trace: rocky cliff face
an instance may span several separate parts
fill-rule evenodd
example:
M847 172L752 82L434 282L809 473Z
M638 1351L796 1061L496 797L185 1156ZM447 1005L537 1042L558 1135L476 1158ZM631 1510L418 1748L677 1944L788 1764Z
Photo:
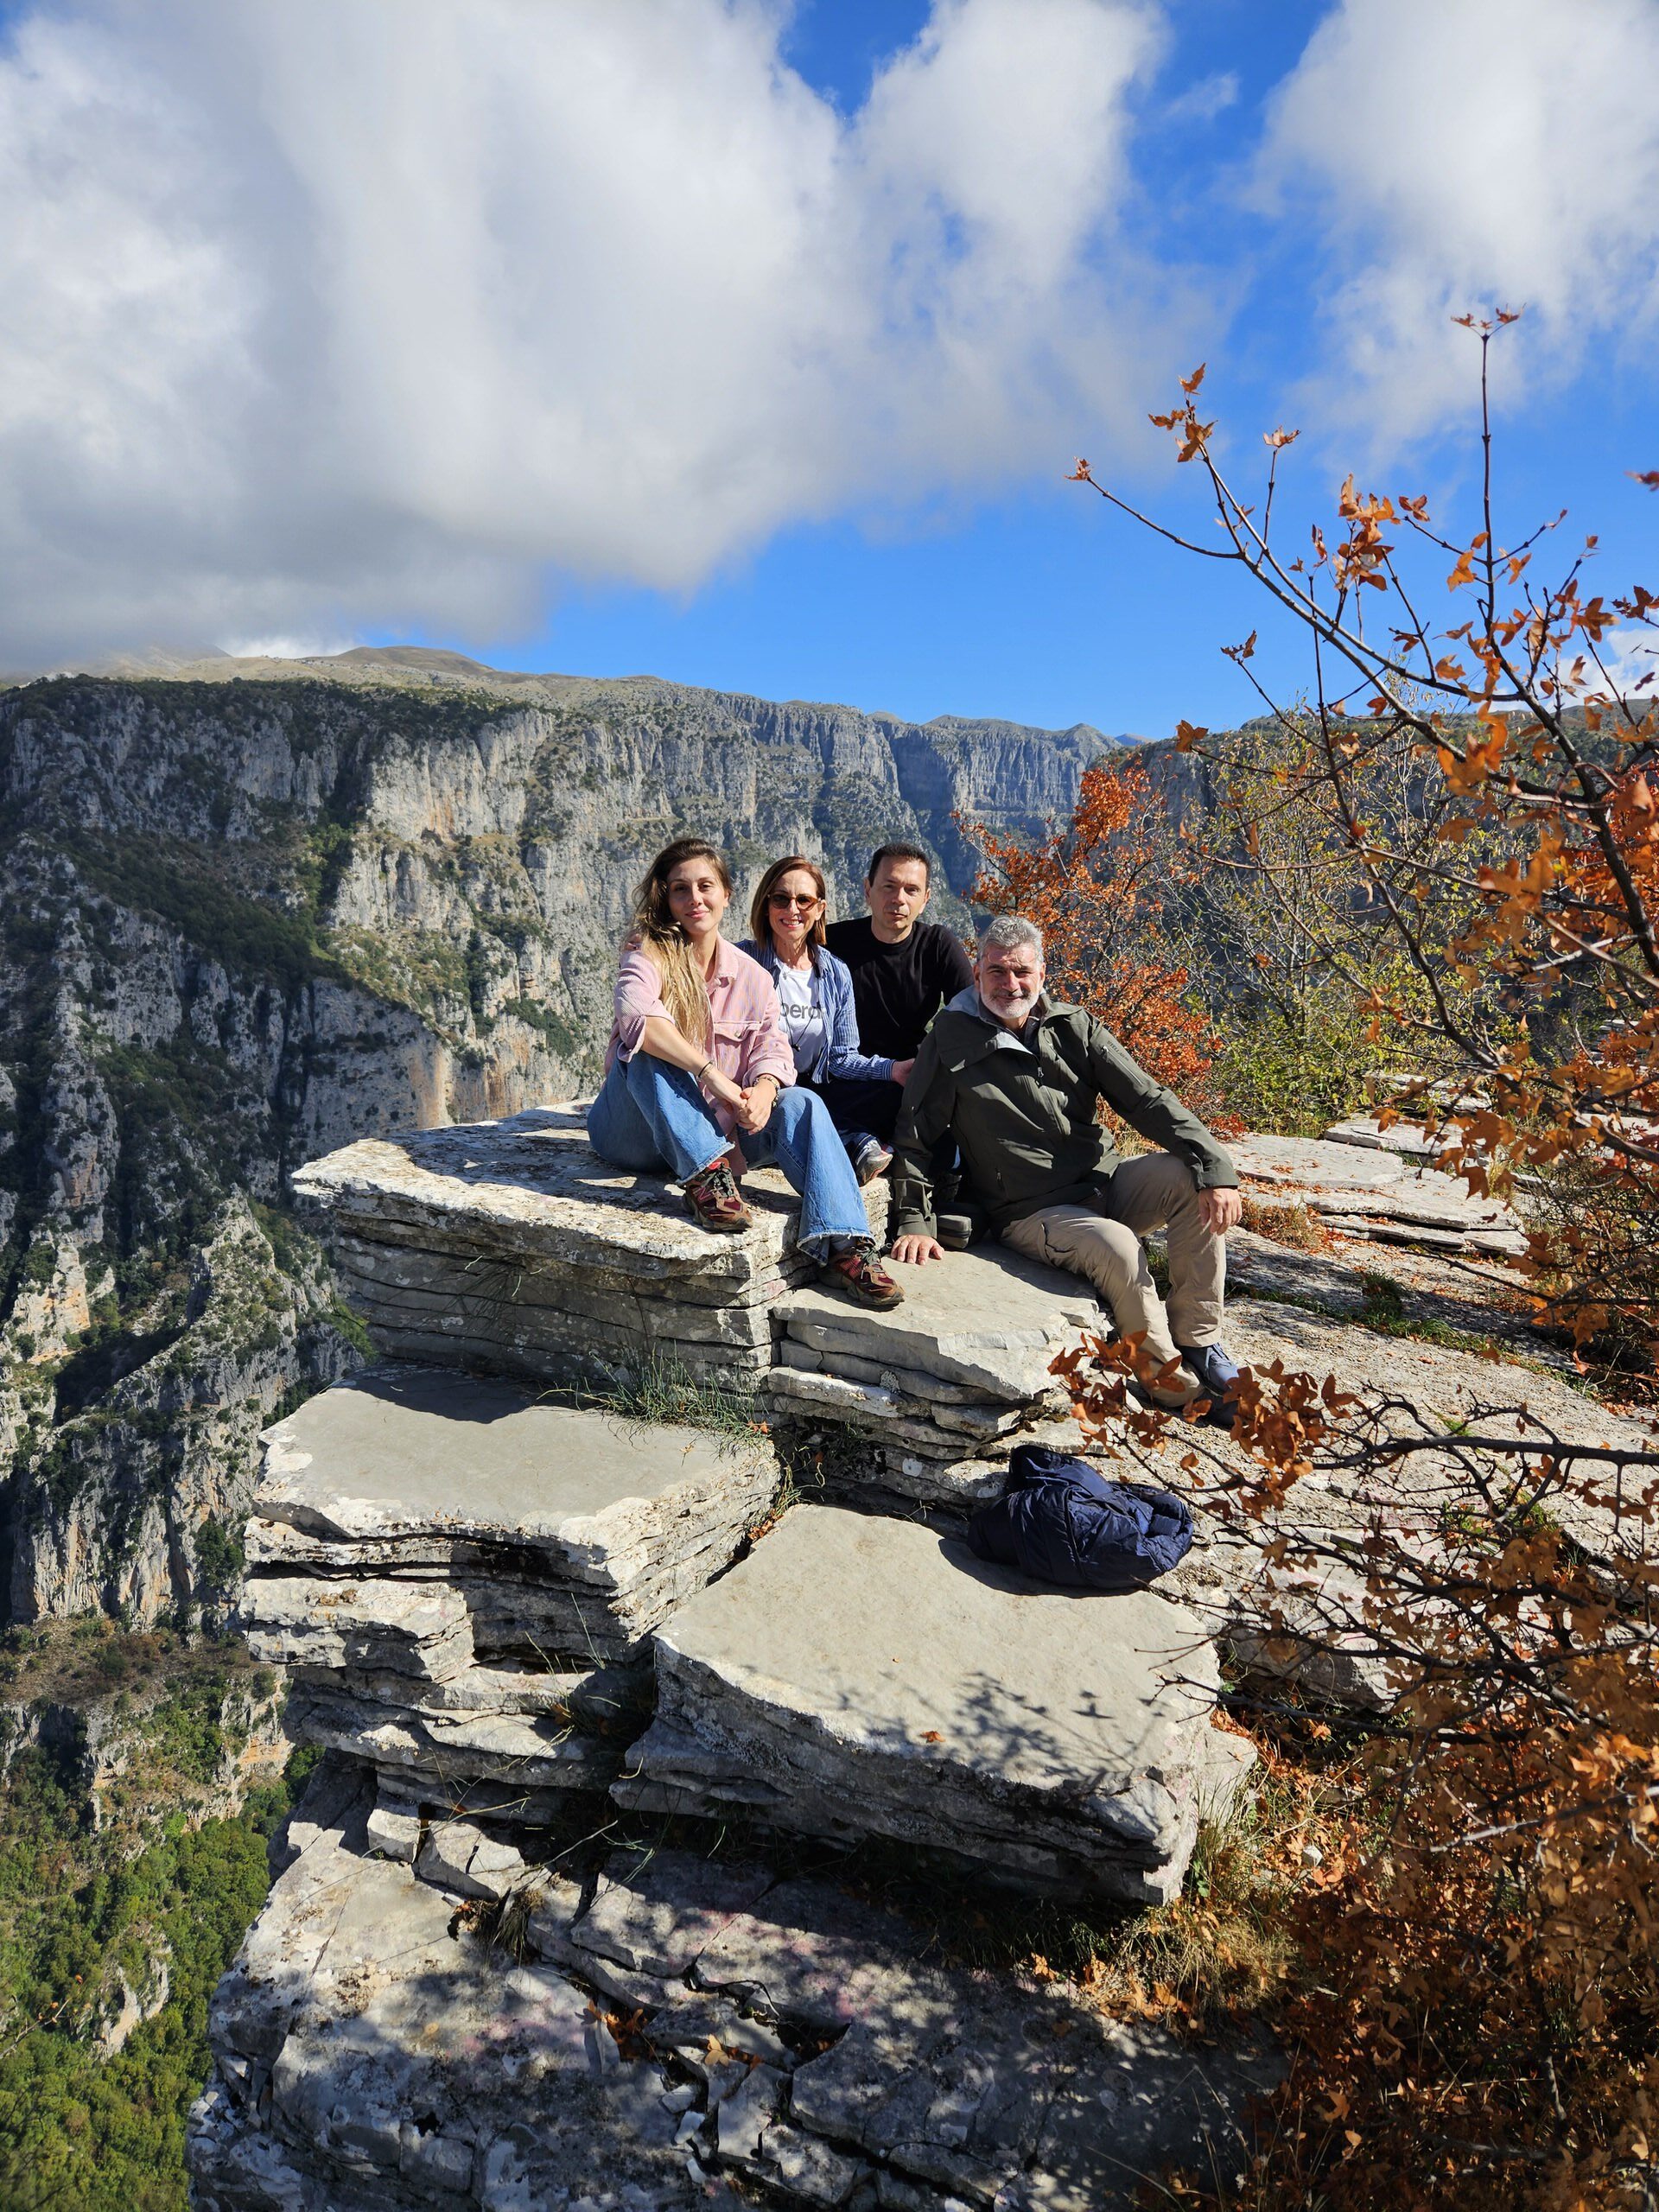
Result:
M24 1620L98 1605L142 1623L219 1604L237 1576L232 1531L246 1512L253 1433L280 1408L352 1364L354 1332L314 1249L285 1215L287 1178L300 1162L365 1134L492 1116L568 1095L593 1078L607 1021L609 963L644 861L672 835L701 832L734 855L743 899L768 857L793 847L823 855L843 911L855 911L864 857L885 836L917 837L940 856L944 887L964 891L974 863L959 815L1030 830L1071 805L1082 770L1111 742L1084 727L1063 734L949 719L920 728L848 709L627 682L501 675L453 656L412 650L300 664L215 662L157 678L54 677L0 697L0 1458L10 1618Z

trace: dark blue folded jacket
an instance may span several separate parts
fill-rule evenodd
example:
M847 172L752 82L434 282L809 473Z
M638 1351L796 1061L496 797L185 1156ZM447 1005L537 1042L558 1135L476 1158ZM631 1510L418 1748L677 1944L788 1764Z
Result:
M1012 1452L1008 1482L1001 1497L975 1513L969 1528L969 1541L978 1557L1015 1568L1036 1580L1063 1587L1122 1592L1142 1586L1179 1563L1193 1541L1190 1511L1178 1497L1162 1490L1108 1481L1085 1462L1044 1446L1026 1444Z

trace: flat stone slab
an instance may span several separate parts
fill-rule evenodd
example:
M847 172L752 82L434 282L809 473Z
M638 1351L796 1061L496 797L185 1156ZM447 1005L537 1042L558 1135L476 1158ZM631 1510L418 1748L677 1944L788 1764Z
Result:
M1321 1378L1328 1373L1371 1408L1392 1401L1406 1406L1428 1432L1477 1423L1481 1433L1522 1440L1558 1440L1562 1471L1596 1479L1605 1498L1614 1488L1605 1465L1573 1459L1573 1446L1651 1452L1659 1447L1659 1432L1634 1411L1618 1412L1557 1377L1509 1361L1344 1325L1328 1315L1263 1302L1241 1301L1230 1312L1228 1344L1240 1360L1263 1366L1274 1357ZM1396 1522L1433 1528L1448 1505L1466 1505L1468 1487L1451 1456L1429 1446L1364 1482L1337 1473L1295 1486L1280 1518L1283 1526L1307 1517L1359 1528L1385 1500ZM1611 1504L1557 1491L1548 1508L1571 1535L1632 1559L1651 1556L1654 1536L1638 1510L1617 1516ZM1411 1433L1408 1419L1382 1415L1392 1433ZM1523 1480L1523 1461L1506 1459L1513 1480ZM1637 1469L1631 1486L1643 1488L1651 1471Z
M1458 1243L1481 1236L1484 1249L1513 1252L1525 1249L1522 1227L1510 1211L1493 1199L1474 1198L1459 1179L1436 1169L1422 1150L1405 1151L1367 1140L1359 1124L1353 1135L1316 1140L1253 1134L1229 1141L1229 1151L1244 1180L1338 1221L1352 1233L1455 1249Z
M1252 1133L1228 1138L1227 1150L1241 1176L1249 1181L1297 1185L1306 1189L1386 1190L1402 1182L1408 1171L1405 1160L1390 1152L1325 1141Z
M1430 1139L1418 1124L1405 1121L1392 1122L1385 1128L1376 1116L1357 1115L1334 1124L1324 1132L1324 1141L1390 1153L1409 1160L1426 1162L1434 1160L1453 1141L1446 1137Z
M773 1312L781 1333L817 1351L830 1370L840 1352L863 1362L969 1387L1001 1404L1020 1403L1040 1397L1053 1388L1049 1363L1084 1327L1098 1326L1101 1309L1090 1287L1077 1277L1025 1259L1004 1247L956 1252L923 1266L893 1266L893 1272L905 1291L905 1304L885 1313L851 1306L832 1294L812 1287L780 1298Z
M1280 2078L1277 2057L1260 2044L1184 2046L1158 2028L1106 2022L1072 1991L924 1964L922 1934L822 1881L775 1881L767 1871L661 1849L612 1858L588 1905L576 1883L516 1864L518 1853L467 1821L430 1828L421 1851L434 1883L367 1853L367 1833L349 1814L312 1838L276 1885L212 2005L213 2078L191 2118L193 2199L206 2212L401 2212L454 2202L492 2212L563 2212L582 2203L620 2212L692 2212L734 2183L788 2209L851 2203L934 2212L969 2205L1012 2212L1128 2212L1141 2186L1174 2164L1230 2171L1244 2155L1248 2103ZM456 1897L495 1897L506 1882L531 1898L524 1962L472 1941L455 1919ZM628 2019L620 2042L605 2015Z
M626 1805L709 1811L740 1804L779 1826L836 1836L878 1834L950 1853L1014 1882L1163 1903L1179 1889L1205 1797L1223 1804L1249 1759L1238 1740L1211 1726L1217 1678L1212 1652L1193 1618L1154 1593L1080 1595L1035 1589L924 1527L824 1508L791 1511L727 1578L686 1603L656 1636L659 1716L633 1750L614 1794Z
M586 1137L585 1109L578 1104L528 1110L501 1121L410 1133L396 1140L364 1140L299 1168L293 1178L296 1194L341 1225L355 1225L383 1241L421 1245L423 1230L487 1253L548 1268L590 1269L641 1285L672 1286L677 1279L713 1280L734 1293L766 1279L790 1243L798 1203L776 1170L751 1171L744 1177L744 1192L757 1218L743 1236L713 1234L695 1223L666 1179L616 1169L593 1151ZM886 1186L871 1185L867 1202L885 1221Z
M768 1503L778 1480L775 1456L761 1434L733 1436L543 1403L515 1386L430 1370L396 1367L374 1370L319 1395L265 1433L265 1464L254 1502L257 1574L276 1566L285 1580L349 1577L355 1565L381 1579L402 1564L418 1582L457 1580L470 1592L487 1583L491 1557L513 1579L566 1593L569 1641L562 1631L559 1646L601 1661L622 1656L677 1599L721 1569ZM254 1588L246 1602L257 1616L262 1599Z

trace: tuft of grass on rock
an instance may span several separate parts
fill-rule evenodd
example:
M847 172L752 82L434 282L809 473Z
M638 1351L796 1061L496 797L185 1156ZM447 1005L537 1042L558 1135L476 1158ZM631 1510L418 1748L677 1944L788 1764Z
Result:
M652 1423L695 1427L729 1440L734 1445L749 1442L766 1429L753 1392L701 1378L676 1357L653 1352L630 1380L620 1380L606 1391L582 1395L578 1402L630 1419Z
M1242 1226L1247 1230L1287 1247L1306 1252L1324 1252L1332 1249L1332 1239L1312 1207L1305 1204L1274 1203L1247 1193L1243 1199Z

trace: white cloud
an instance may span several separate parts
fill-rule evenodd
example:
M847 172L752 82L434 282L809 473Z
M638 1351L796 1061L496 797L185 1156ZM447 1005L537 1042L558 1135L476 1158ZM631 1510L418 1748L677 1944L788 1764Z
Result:
M1310 217L1331 252L1325 303L1334 327L1338 360L1321 379L1323 397L1370 423L1383 446L1470 409L1471 346L1450 318L1473 307L1525 307L1523 324L1506 340L1503 386L1513 397L1524 377L1552 380L1572 373L1591 347L1647 344L1659 308L1659 10L1647 0L1338 0L1274 100L1259 173L1273 203Z
M1211 121L1237 102L1241 86L1236 72L1211 73L1190 86L1187 89L1167 102L1162 112L1166 121L1182 123Z
M334 634L327 636L306 636L289 634L226 638L220 649L233 657L296 660L334 655L350 649L354 641L349 634Z
M1156 67L1160 21L1143 0L938 0L924 36L880 73L865 108L845 119L781 63L782 0L82 0L24 20L0 68L0 658L44 661L168 639L342 633L378 624L489 632L529 619L549 565L575 575L686 588L791 520L989 487L1135 416L1145 313L1129 254L1115 240L1130 92Z
M1627 625L1611 632L1602 643L1599 653L1605 677L1592 668L1587 679L1592 690L1607 690L1615 696L1629 698L1634 705L1649 709L1659 703L1659 642L1649 627Z

